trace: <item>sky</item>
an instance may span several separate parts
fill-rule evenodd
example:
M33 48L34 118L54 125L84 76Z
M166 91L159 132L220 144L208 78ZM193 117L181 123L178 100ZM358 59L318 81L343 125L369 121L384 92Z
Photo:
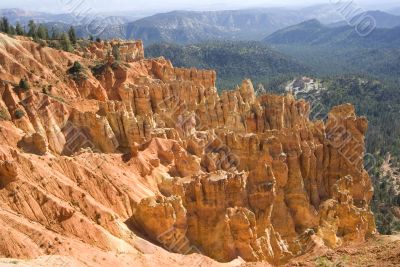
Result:
M128 11L160 11L175 10L179 9L184 10L210 10L233 9L257 7L275 7L306 6L316 4L328 4L331 2L344 1L346 0L255 0L191 0L149 0L145 1L125 0L0 0L0 8L21 8L26 10L41 11L55 13L66 13L73 8L79 6L81 10L89 9L95 12ZM352 0L357 4L363 6L376 6L376 8L384 6L388 8L391 6L400 6L399 0Z

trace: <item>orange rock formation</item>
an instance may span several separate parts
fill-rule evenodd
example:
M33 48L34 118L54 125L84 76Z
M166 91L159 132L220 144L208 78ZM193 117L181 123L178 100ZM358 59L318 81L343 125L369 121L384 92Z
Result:
M191 265L218 265L223 262L233 265L245 261L262 261L276 265L308 251L319 242L332 248L353 242L361 242L375 231L374 219L369 207L372 194L370 178L363 168L364 141L368 120L356 116L351 104L336 107L330 112L326 122L309 120L310 104L289 95L284 96L268 94L256 97L251 81L247 80L236 90L216 93L216 72L175 68L165 58L145 59L141 42L113 41L109 43L93 43L73 54L41 46L27 39L13 38L0 34L0 141L0 257L32 259L46 255L78 265L121 266L154 264ZM69 71L76 60L85 67L81 74L75 76ZM116 45L120 50L121 62L116 62L109 52ZM17 86L21 78L27 79L31 85L28 91Z

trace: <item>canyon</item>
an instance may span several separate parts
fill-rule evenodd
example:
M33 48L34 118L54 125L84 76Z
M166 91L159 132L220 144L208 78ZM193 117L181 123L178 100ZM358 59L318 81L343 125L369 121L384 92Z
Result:
M362 243L376 234L374 218L369 206L373 193L370 177L363 166L365 139L368 123L366 117L358 117L353 106L345 103L332 109L325 121L310 119L311 104L292 95L256 94L250 80L246 80L234 90L219 92L215 86L217 77L216 71L176 68L165 58L144 58L143 42L118 40L84 43L72 53L53 49L24 37L11 37L0 33L0 223L0 258L24 259L33 264L72 266L155 266L169 264L175 266L235 266L252 262L275 265L284 264L294 258L323 248L336 249L343 246ZM28 89L20 85L21 79L30 84ZM117 48L119 59L112 54Z

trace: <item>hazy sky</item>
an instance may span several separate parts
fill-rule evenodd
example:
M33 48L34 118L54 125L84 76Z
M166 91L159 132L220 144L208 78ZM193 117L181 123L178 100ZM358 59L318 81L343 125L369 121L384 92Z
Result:
M16 7L31 10L45 11L55 13L66 13L74 6L81 6L81 9L89 8L96 12L119 11L125 11L164 10L170 10L183 9L200 10L231 9L253 7L286 6L303 6L322 3L328 4L332 1L345 1L343 0L268 0L179 0L149 0L145 1L125 0L0 0L0 8L7 8ZM400 5L399 0L354 0L354 2L360 5L372 5L376 8Z

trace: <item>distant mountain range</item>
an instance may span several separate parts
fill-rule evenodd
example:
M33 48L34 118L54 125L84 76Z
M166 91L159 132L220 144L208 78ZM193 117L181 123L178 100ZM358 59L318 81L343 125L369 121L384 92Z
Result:
M70 14L53 14L41 12L32 11L28 11L14 8L15 9L0 9L0 17L6 17L13 25L18 21L23 24L28 24L29 20L33 20L38 23L55 22L60 22L70 24L74 24L75 20L74 16Z
M340 15L329 5L320 5L312 7L297 9L272 8L240 10L212 11L195 12L191 11L176 11L158 14L133 21L129 20L136 16L129 16L125 13L121 16L115 15L102 18L95 22L102 28L101 38L142 39L146 45L162 42L171 42L181 44L196 43L209 40L259 40L280 29L315 17L325 23L333 23L341 20ZM45 23L50 28L54 27L62 30L72 25L76 26L79 36L85 36L89 34L82 20L87 19L66 14L50 14L39 12L30 12L18 9L0 9L0 16L6 16L13 23L19 21L26 25L30 18L40 23Z
M192 44L212 40L239 41L259 41L264 39L267 43L302 42L314 44L330 44L357 43L364 42L366 39L358 39L353 28L348 27L347 23L333 5L319 5L310 7L296 9L274 8L267 8L240 10L210 11L176 11L157 14L132 21L131 20L140 14L119 13L114 15L110 12L106 16L78 17L68 14L51 14L40 12L32 12L19 9L6 9L0 10L0 16L6 16L12 24L18 21L26 25L32 19L39 23L45 23L49 29L54 28L60 31L64 31L74 24L79 37L86 37L90 34L95 35L99 34L102 39L118 38L127 39L142 39L146 46L156 43ZM376 20L377 28L393 28L400 25L400 16L393 15L382 11L369 11L363 15L370 15ZM397 37L387 35L399 33L395 30L383 32L378 31L370 36L369 42L391 42ZM90 22L89 28L85 22ZM378 38L384 38L379 41ZM353 20L357 20L356 16Z
M397 8L393 8L389 10L388 9L388 13L394 14L395 15L399 15L400 17L400 7L395 7Z
M20 9L0 9L0 17L5 17L14 25L18 22L26 26L30 20L46 25L49 30L53 29L53 28L59 31L66 31L73 25L76 29L78 36L87 38L89 34L103 33L102 37L111 38L125 38L125 33L120 30L116 30L116 28L123 29L123 26L130 21L129 17L121 16L108 16L99 14L83 15L79 16L72 13L55 14L32 11L27 11Z
M352 23L356 23L362 20L365 16L369 16L375 19L377 29L378 28L391 28L395 27L400 26L400 16L395 15L385 12L377 10L373 11L368 11L355 16L349 21ZM344 21L334 23L329 25L332 27L346 26L349 25L348 22Z
M175 11L167 13L159 14L129 23L126 26L127 38L135 37L144 40L145 44L150 44L160 42L172 42L182 44L196 43L207 40L260 40L275 31L288 26L316 17L327 23L340 20L339 14L332 12L331 6L321 5L313 8L314 13L308 8L294 10L279 8L225 11L196 12L186 11Z
M388 29L384 28L377 28L368 35L366 36L361 36L355 31L354 27L348 26L331 27L324 25L317 20L314 19L280 30L272 34L263 40L264 43L272 45L304 45L317 46L346 47L382 48L399 47L400 43L400 26Z

